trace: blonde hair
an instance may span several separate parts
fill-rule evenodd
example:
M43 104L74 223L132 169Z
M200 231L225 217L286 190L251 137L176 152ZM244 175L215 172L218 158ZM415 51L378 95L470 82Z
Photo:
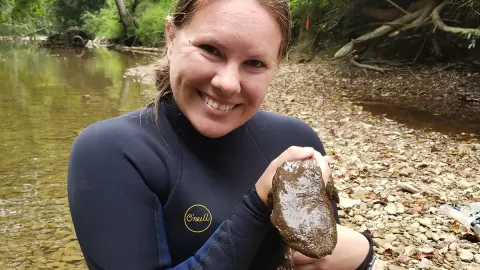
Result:
M282 40L278 54L278 58L280 61L284 59L287 53L291 40L291 16L289 8L288 0L257 0L269 10L278 22L282 33ZM171 93L170 76L170 67L166 55L167 51L165 48L163 57L158 60L155 66L155 85L157 92L155 99L147 107L153 107L155 117L155 121L158 126L158 108L160 103L167 94ZM172 23L175 29L180 29L189 23L189 18L191 18L198 7L209 0L177 0L172 12L173 13L166 18L167 23Z

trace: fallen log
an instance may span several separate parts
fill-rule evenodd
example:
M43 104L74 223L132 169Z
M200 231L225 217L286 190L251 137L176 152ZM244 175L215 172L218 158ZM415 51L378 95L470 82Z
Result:
M422 13L424 9L420 9L413 13L404 16L394 21L380 27L351 41L336 52L333 59L344 57L350 54L355 50L355 46L373 39L381 37L388 34L406 24L410 23L419 17Z

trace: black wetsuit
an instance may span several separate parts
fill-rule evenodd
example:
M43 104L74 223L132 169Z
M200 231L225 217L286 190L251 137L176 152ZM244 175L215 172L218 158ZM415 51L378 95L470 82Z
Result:
M154 124L151 108L145 111L140 110L93 124L82 132L73 144L68 171L68 191L69 203L76 233L89 269L258 269L264 270L273 269L278 260L280 239L277 231L269 222L269 211L254 190L254 185L271 161L292 145L313 147L324 155L325 151L316 133L304 122L291 117L260 111L244 125L225 136L217 139L209 139L199 134L172 101L159 107L159 130ZM335 203L335 214L338 222Z

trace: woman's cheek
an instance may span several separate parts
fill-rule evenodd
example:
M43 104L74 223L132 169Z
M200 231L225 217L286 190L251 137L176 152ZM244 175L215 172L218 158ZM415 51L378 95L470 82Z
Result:
M251 101L255 101L255 104L258 105L263 102L263 100L266 95L268 88L268 84L266 80L261 78L248 78L250 79L243 80L241 85L242 87L242 91L243 95L247 96Z
M190 59L186 64L190 66L189 68L190 68L192 74L191 75L196 77L196 80L200 80L211 79L215 75L216 65L219 63L215 63L208 59L204 56L200 55L196 55Z

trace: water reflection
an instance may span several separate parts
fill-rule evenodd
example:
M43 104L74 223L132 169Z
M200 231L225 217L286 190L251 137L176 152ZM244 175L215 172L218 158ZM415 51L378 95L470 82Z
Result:
M384 116L395 120L411 128L418 130L422 129L423 130L437 132L462 140L480 139L480 123L475 120L462 119L457 117L449 117L424 111L417 110L412 108L405 108L381 102L367 101L358 101L353 104L362 106L365 110L370 112L376 116Z
M66 172L70 147L78 132L95 121L115 116L140 107L145 104L140 91L149 86L142 86L123 75L126 68L147 64L152 61L152 57L117 52L101 48L78 50L55 50L39 49L31 44L22 44L0 41L0 228L0 269L50 269L55 268L78 269L86 269L71 223L68 207L66 188Z

